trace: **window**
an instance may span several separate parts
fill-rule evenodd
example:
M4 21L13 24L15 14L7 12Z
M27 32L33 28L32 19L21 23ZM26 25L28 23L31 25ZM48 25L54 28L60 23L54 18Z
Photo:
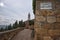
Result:
M42 2L44 3L40 3L40 9L52 9L52 3L50 2Z

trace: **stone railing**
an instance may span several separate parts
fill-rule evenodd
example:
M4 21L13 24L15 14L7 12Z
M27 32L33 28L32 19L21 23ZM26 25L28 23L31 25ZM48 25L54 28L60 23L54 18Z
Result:
M11 40L18 32L23 30L25 28L18 28L16 29L10 30L2 32L0 32L0 40Z

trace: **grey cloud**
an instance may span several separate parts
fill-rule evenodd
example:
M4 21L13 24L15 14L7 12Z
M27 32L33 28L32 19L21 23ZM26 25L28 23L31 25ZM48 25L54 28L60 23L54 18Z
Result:
M4 23L5 23L5 21L6 21L6 23L9 23L6 20L8 20L11 23L11 21L14 22L17 19L17 20L20 20L23 19L24 21L27 20L28 12L30 12L31 13L31 18L33 19L34 18L33 11L32 11L32 0L2 0L2 1L5 4L5 7L0 7L0 15L2 15L5 16L6 19L4 19L5 20ZM3 23L3 22L2 22ZM1 24L1 23L0 24Z

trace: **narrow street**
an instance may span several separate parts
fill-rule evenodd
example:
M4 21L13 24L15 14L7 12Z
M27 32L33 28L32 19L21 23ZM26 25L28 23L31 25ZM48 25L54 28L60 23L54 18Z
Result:
M28 29L24 29L24 30L19 32L16 36L11 39L13 40L32 40L31 36L32 30Z

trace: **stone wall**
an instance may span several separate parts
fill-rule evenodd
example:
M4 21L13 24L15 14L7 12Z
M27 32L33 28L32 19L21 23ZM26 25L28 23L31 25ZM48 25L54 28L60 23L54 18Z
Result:
M10 40L20 31L24 29L22 28L18 28L16 29L10 30L2 32L0 32L0 40Z
M36 0L36 7L35 14L36 12L35 17L35 23L34 28L36 32L35 33L37 39L35 40L57 40L58 39L59 40L60 40L59 37L60 39L60 1L56 0ZM39 3L44 3L42 4L47 3L52 3L52 7L51 5L52 9L40 9L41 5L40 7L41 4ZM57 37L58 37L59 38L57 38ZM56 39L55 39L55 38L56 38Z

